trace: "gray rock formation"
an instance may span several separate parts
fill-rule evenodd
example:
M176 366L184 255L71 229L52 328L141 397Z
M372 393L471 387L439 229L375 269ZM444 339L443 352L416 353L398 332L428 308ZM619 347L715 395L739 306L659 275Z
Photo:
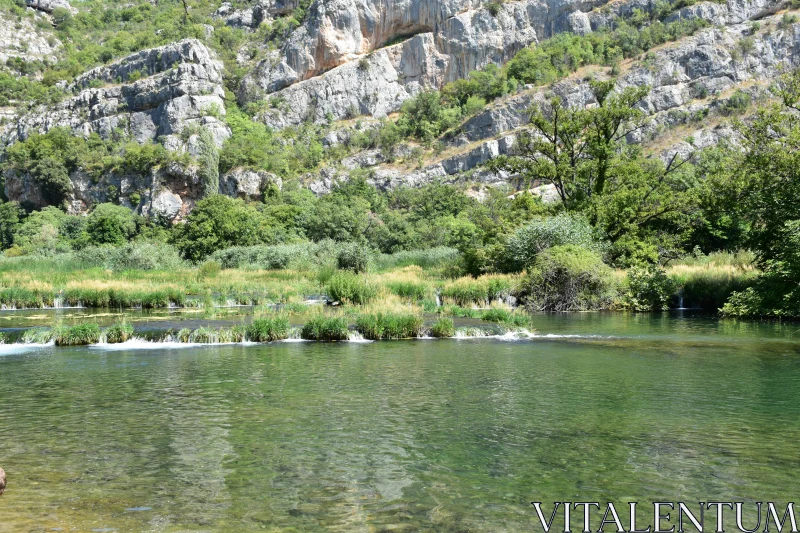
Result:
M67 0L25 0L26 6L39 11L47 13L51 13L58 8L63 8L73 13L77 13L77 10L71 6Z
M779 16L763 20L765 28L754 34L748 24L738 24L723 28L710 28L678 42L659 48L646 64L637 63L619 78L618 88L647 85L652 89L639 106L650 118L645 128L630 135L627 141L637 143L650 142L675 126L688 126L692 143L678 141L663 147L662 154L666 159L676 153L685 158L694 150L715 144L722 139L733 140L733 131L728 127L706 126L702 120L709 114L719 116L718 111L723 111L729 94L741 86L755 101L766 97L766 86L784 70L800 66L800 24L778 24ZM500 100L464 123L460 129L444 139L446 146L455 148L464 147L461 152L419 170L405 171L382 167L370 151L348 158L344 165L347 169L356 166L372 168L375 176L374 184L384 189L404 185L415 186L436 181L450 182L467 179L484 184L492 184L497 180L509 180L512 176L488 176L474 171L491 158L512 152L515 131L525 127L528 121L526 110L556 94L572 106L581 107L595 103L587 82L583 77L573 76L546 89L532 88ZM312 190L326 192L333 177L326 176L314 182ZM743 38L752 39L753 50L745 55L737 52ZM339 180L346 179L346 173L334 177Z
M284 47L262 62L243 81L239 96L245 102L270 96L286 105L264 115L264 121L275 127L282 127L310 119L321 122L326 116L340 119L355 114L368 114L379 117L398 109L402 101L426 87L439 87L489 63L501 64L511 58L519 49L553 33L571 28L568 19L572 2L544 2L540 0L523 0L501 4L495 16L478 0L318 0L312 4L307 21L293 33Z
M4 15L0 11L0 65L4 65L9 58L20 58L27 61L38 60L49 61L54 59L54 55L62 43L56 38L42 31L28 18L23 18L18 21L5 20Z
M32 132L44 133L55 127L69 127L77 134L87 136L95 131L106 139L115 129L120 129L141 143L155 140L163 136L177 136L187 127L197 126L209 129L219 145L230 135L229 129L219 117L225 114L222 65L211 51L197 40L190 39L160 47L141 51L108 65L90 70L78 78L70 88L75 95L54 107L38 109L20 118L14 127L4 133L2 140L6 145L19 139L24 139Z
M219 146L230 136L230 130L221 118L225 112L221 62L201 42L191 39L160 47L141 51L108 65L90 70L78 78L69 88L75 95L52 107L38 109L18 119L0 138L3 146L26 138L33 132L43 133L55 127L68 127L76 134L86 136L95 133L106 138L119 129L140 143L162 141L167 148L176 151L196 152L197 135L183 136L187 128L206 128ZM104 175L98 180L78 172L72 174L73 190L68 202L72 211L85 211L97 202L118 201L146 214L155 214L173 220L185 214L202 192L196 168L183 168L177 164L165 169L159 169L148 175ZM30 176L10 173L5 176L5 190L7 197L31 207L46 206L38 187Z
M250 200L259 200L262 198L264 189L271 184L275 185L279 190L282 186L282 180L274 174L262 171L255 171L244 169L233 169L221 178L220 183L220 193L230 196Z

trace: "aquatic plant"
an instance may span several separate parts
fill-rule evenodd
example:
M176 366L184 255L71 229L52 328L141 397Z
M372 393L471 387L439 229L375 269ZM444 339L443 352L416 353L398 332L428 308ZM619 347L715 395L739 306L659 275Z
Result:
M438 338L449 338L455 336L455 329L453 319L446 317L441 317L430 327L430 336Z
M56 328L54 332L54 338L56 346L73 346L95 344L100 341L101 332L99 326L95 323L88 323Z
M366 314L358 316L356 320L356 330L369 340L414 338L419 336L422 327L423 321L420 316L412 314L387 314L379 313L377 314Z
M247 329L246 335L248 340L255 342L269 342L286 339L288 338L290 331L290 324L288 319L284 316L277 316L273 317L264 317L255 319Z
M52 329L48 328L33 328L24 331L21 338L21 342L25 344L45 344L51 341L54 333Z
M134 331L133 327L129 324L124 322L114 324L108 328L102 333L105 338L105 342L112 344L125 342L129 340L133 337Z
M329 317L322 316L315 317L308 321L301 329L301 338L307 340L330 341L341 341L349 339L349 332L346 318L340 317Z

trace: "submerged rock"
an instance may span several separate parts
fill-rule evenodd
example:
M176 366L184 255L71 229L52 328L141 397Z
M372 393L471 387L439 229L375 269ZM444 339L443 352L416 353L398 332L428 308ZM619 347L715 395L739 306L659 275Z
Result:
M6 485L6 476L5 472L1 467L0 470L0 496L4 493Z

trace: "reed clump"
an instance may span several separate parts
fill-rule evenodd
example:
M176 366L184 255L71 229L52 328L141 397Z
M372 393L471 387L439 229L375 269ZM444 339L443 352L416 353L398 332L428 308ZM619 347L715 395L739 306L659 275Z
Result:
M430 327L430 336L437 338L450 338L455 336L455 328L453 320L448 317L441 317Z
M364 277L349 271L340 271L333 275L328 282L326 288L327 293L330 299L337 302L354 305L364 305L369 303L375 299L377 295L377 288Z
M123 343L133 338L134 330L130 324L123 322L112 325L103 332L106 343L111 344Z
M395 339L406 339L419 337L424 322L420 316L412 314L387 314L379 313L377 314L366 314L358 316L356 320L356 330L369 340Z
M276 316L272 317L262 317L254 320L247 329L246 336L248 340L255 342L270 342L287 339L291 331L289 319L284 316Z
M301 338L306 340L327 341L343 341L349 339L349 333L347 321L344 317L319 316L311 319L301 328Z
M54 332L54 338L56 346L75 346L95 344L100 341L101 331L98 325L94 323L87 323L72 326L58 327Z

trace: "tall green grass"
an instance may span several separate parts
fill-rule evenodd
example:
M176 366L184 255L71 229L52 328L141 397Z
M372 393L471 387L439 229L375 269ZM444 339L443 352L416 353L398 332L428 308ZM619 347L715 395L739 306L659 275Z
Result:
M270 342L287 339L291 330L288 318L281 316L265 317L255 319L247 329L247 339L254 342Z
M419 336L422 328L423 321L421 317L413 314L387 314L379 313L377 314L367 314L358 316L356 320L356 330L369 340L393 339L402 339L415 338Z
M93 323L87 323L70 326L56 328L54 332L54 338L56 346L73 346L95 344L100 341L101 333L99 326Z
M103 332L103 336L108 344L122 343L128 341L133 337L134 331L133 327L127 323L123 322L112 325Z
M379 270L384 270L415 265L427 269L448 267L457 265L461 259L461 255L459 251L453 248L440 247L425 250L403 251L392 254L381 254L374 258L375 267Z
M327 341L343 341L349 339L349 333L347 321L344 317L327 317L322 316L312 318L305 324L301 330L301 338L306 340Z
M363 277L348 271L340 271L331 277L327 284L326 289L329 298L335 301L355 305L361 305L368 304L376 298L377 294L377 290L375 286L369 282Z
M441 317L430 327L430 336L438 338L452 338L455 334L455 329L453 319L446 317Z

